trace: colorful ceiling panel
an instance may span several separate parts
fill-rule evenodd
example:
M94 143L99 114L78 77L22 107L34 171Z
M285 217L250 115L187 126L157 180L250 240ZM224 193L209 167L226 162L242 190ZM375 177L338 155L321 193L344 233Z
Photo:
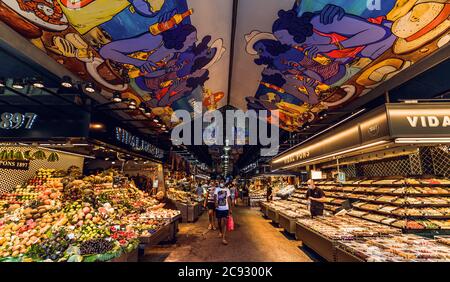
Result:
M280 110L280 119L281 127L289 131L297 131L306 123L314 122L321 112L340 108L354 101L418 61L423 59L448 43L450 39L450 2L446 0L416 0L352 1L336 0L292 1L249 0L240 2L236 44L237 55L233 72L232 94L231 99L235 106L256 109ZM265 7L255 11L254 6ZM378 1L380 5L367 5Z
M351 104L383 83L417 62L425 59L450 41L450 0L387 0L377 1L355 0L241 0L237 1L209 0L1 0L0 5L0 19L83 80L95 82L108 99L116 90L128 97L144 103L168 123L172 112L178 109L193 111L193 101L202 101L205 109L215 109L225 105L229 97L231 105L240 108L279 110L281 128L290 131L297 131L306 123L314 122L321 112L338 109ZM234 39L234 56L230 59L230 46ZM233 39L233 16L236 20L235 35ZM228 70L233 61L231 76ZM233 12L234 2L238 8Z
M225 105L228 82L229 51L231 26L225 25L232 17L232 4L227 1L177 0L1 0L0 5L0 19L83 80L93 82L103 90L102 94L109 98L114 91L120 91L127 97L146 104L156 114L169 121L171 112L177 109L184 109L192 111L193 101L202 101L205 108L213 109Z

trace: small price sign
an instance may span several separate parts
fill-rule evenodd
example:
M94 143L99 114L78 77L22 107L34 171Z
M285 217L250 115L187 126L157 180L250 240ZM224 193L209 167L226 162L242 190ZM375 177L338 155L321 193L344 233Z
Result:
M33 125L37 118L37 115L34 113L13 113L5 112L0 115L0 129L8 130L21 129L21 128L28 129L32 129Z

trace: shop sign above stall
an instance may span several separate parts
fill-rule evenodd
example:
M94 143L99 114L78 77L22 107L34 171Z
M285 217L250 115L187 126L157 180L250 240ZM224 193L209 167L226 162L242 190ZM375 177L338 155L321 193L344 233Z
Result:
M403 103L399 104L387 104L372 111L354 120L335 128L328 132L308 141L297 148L282 154L274 158L271 162L272 169L289 168L301 165L305 165L349 152L384 143L396 142L400 139L427 139L423 142L430 142L430 139L437 138L441 141L450 140L450 103Z
M404 106L409 104L391 104L387 105L387 109L390 120L391 135L395 137L449 137L450 133L450 103L427 103L425 104L421 103L419 104L413 104L406 106Z
M28 160L10 160L8 161L0 161L0 169L17 170L25 170L25 171L29 169L30 161Z
M0 139L17 140L43 140L47 141L56 138L83 138L88 136L90 119L90 114L76 107L67 105L58 105L58 109L64 114L57 114L42 106L30 105L26 105L28 111L24 112L18 112L16 108L8 105L0 105Z
M33 113L14 113L4 112L0 114L0 129L3 130L7 130L28 129L32 129L35 121L37 117L37 114Z
M116 127L115 132L116 140L122 143L131 147L134 151L145 152L150 154L155 157L159 159L163 157L163 151L152 144L146 141L139 137L134 135L120 127Z

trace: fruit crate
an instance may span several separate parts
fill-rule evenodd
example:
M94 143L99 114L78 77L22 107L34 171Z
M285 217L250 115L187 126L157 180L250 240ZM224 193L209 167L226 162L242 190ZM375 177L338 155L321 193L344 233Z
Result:
M143 244L148 245L145 247L153 246L158 244L161 242L165 241L170 240L172 236L171 231L171 225L173 224L167 224L158 230L150 236L142 237L139 238L141 244Z

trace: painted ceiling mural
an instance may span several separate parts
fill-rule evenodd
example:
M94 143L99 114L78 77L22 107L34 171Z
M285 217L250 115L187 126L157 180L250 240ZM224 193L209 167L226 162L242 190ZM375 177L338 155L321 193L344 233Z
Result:
M0 0L0 19L83 80L94 82L109 99L114 91L121 91L124 96L145 104L169 125L172 111L179 109L193 110L193 101L202 101L205 109L216 109L226 104L228 94L231 105L240 108L279 110L281 127L289 131L298 131L306 123L314 121L321 112L340 108L349 104L418 61L425 58L450 41L450 0L381 0L379 9L368 9L367 0L239 0L238 5L233 70L231 89L228 89L233 1L213 0Z
M227 82L228 72L227 48L224 44L229 44L229 38L217 37L213 36L231 34L228 27L224 28L212 21L216 20L223 21L217 14L219 9L225 21L231 17L231 3L222 4L217 0L209 1L210 5L217 5L213 8L198 0L12 0L0 0L0 19L45 52L51 57L84 80L94 82L110 97L114 91L122 92L124 97L145 103L153 112L169 124L172 111L178 109L185 109L192 111L193 101L203 101L204 108L214 109L224 104ZM215 80L210 80L211 72L215 72ZM217 77L220 72L225 79ZM199 24L203 20L212 22ZM214 35L204 33L214 31ZM213 9L216 14L208 11Z
M271 28L262 23L265 28L251 27L251 23L244 23L244 27L238 27L242 37L237 45L247 58L242 57L243 64L250 58L260 71L255 96L246 97L247 108L254 109L280 110L280 122L283 129L290 131L298 131L304 123L312 122L325 110L339 108L366 94L377 86L448 43L450 39L450 0L380 0L380 9L368 10L366 0L350 1L305 1L280 1L281 5L290 8L277 9L272 17ZM237 90L240 86L234 81L232 90L233 94L245 95ZM239 77L239 65L233 75ZM240 68L248 73L248 65ZM233 101L239 104L238 98L232 96Z

